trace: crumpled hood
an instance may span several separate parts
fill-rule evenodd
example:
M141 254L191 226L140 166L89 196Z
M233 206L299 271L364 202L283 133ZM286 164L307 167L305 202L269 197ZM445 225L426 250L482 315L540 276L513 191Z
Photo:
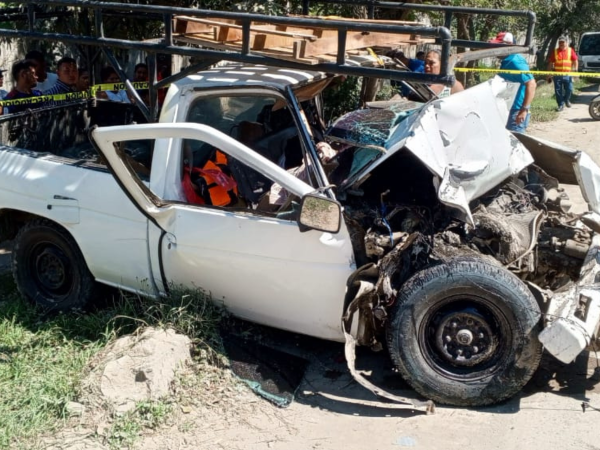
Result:
M340 118L327 133L331 139L354 143L358 147L367 147L371 149L369 157L362 156L361 167L354 167L350 176L342 187L357 187L366 179L367 175L397 152L406 149L414 154L432 173L432 179L441 202L460 211L468 222L473 222L468 203L484 194L510 176L516 174L533 162L532 154L505 128L508 112L504 95L508 84L498 76L488 81L446 98L436 100L418 108L418 104L410 108L388 107L386 113L378 112L380 118L386 118L389 125L387 137L380 121L375 128L368 120L371 116L367 113L354 112ZM353 129L355 137L350 131L344 135L340 129Z

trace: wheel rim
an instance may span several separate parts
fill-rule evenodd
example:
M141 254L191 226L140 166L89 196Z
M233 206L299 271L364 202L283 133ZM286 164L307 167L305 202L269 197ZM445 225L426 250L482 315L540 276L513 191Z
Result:
M419 344L426 361L431 368L442 375L460 381L474 380L491 375L502 368L512 341L512 331L506 316L490 299L474 295L447 297L437 308L433 308L424 317L419 330Z
M37 289L39 294L48 300L58 302L64 299L71 291L74 282L72 266L68 257L59 247L51 243L40 243L32 248L29 271Z
M596 120L600 120L600 101L595 101L590 104L589 111L591 116Z

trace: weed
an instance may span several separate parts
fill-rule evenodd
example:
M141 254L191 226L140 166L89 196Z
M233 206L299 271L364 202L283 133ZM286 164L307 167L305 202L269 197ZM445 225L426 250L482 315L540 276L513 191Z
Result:
M136 441L143 429L156 429L166 421L172 410L171 404L162 401L148 402L137 402L135 409L117 418L111 428L106 439L107 443L111 449L120 449L124 447L131 447Z
M536 89L536 94L531 106L531 122L546 122L558 118L557 105L554 95L554 90L553 85L545 82L538 82L538 85Z
M54 321L40 321L29 306L22 301L17 294L4 295L4 302L0 309L0 399L0 448L9 448L15 441L33 437L42 430L46 431L54 429L66 418L65 405L77 397L80 378L84 367L89 357L99 350L104 342L102 338L94 342L86 339L73 339Z
M76 312L46 316L19 296L11 278L3 275L0 279L0 399L0 449L13 447L26 442L31 442L42 433L50 434L68 420L65 405L70 401L77 401L81 396L80 387L84 370L90 359L115 338L147 326L171 328L192 338L196 355L202 356L203 363L221 365L224 359L217 326L225 314L200 290L191 292L173 288L169 296L155 300L141 298L135 295L120 293L107 297L104 308L86 313ZM128 439L144 428L156 427L171 410L163 404L139 404L135 411L135 422L117 421L112 439L128 445Z
M538 80L536 94L531 107L531 120L534 122L545 122L555 120L558 116L556 99L554 93L554 84ZM576 79L574 82L574 96L578 95L583 88L590 84L581 79Z

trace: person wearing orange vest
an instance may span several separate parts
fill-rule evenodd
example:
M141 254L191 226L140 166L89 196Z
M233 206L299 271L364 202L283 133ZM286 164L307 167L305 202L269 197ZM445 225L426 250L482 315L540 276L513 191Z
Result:
M568 46L566 38L561 36L558 41L559 45L551 54L549 60L548 69L557 72L576 72L578 69L578 58L574 49ZM570 99L573 91L573 83L571 75L556 75L553 77L549 77L547 81L550 83L553 78L556 98L558 106L557 110L562 111L565 105L571 107Z

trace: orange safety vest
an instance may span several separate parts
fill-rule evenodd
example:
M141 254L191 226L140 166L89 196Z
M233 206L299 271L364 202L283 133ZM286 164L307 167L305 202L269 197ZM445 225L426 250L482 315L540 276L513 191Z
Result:
M566 47L566 59L561 59L559 55L559 48L555 49L554 58L554 70L560 72L570 72L572 69L572 60L571 62L572 55L572 51L571 47Z
M217 150L213 156L206 162L202 168L194 167L184 170L182 184L185 196L189 203L202 205L207 204L215 206L226 206L236 201L238 193L237 184L229 172L227 165L227 156L223 153ZM196 175L195 179L201 179L201 183L202 188L198 189L197 184L192 181L192 175Z

